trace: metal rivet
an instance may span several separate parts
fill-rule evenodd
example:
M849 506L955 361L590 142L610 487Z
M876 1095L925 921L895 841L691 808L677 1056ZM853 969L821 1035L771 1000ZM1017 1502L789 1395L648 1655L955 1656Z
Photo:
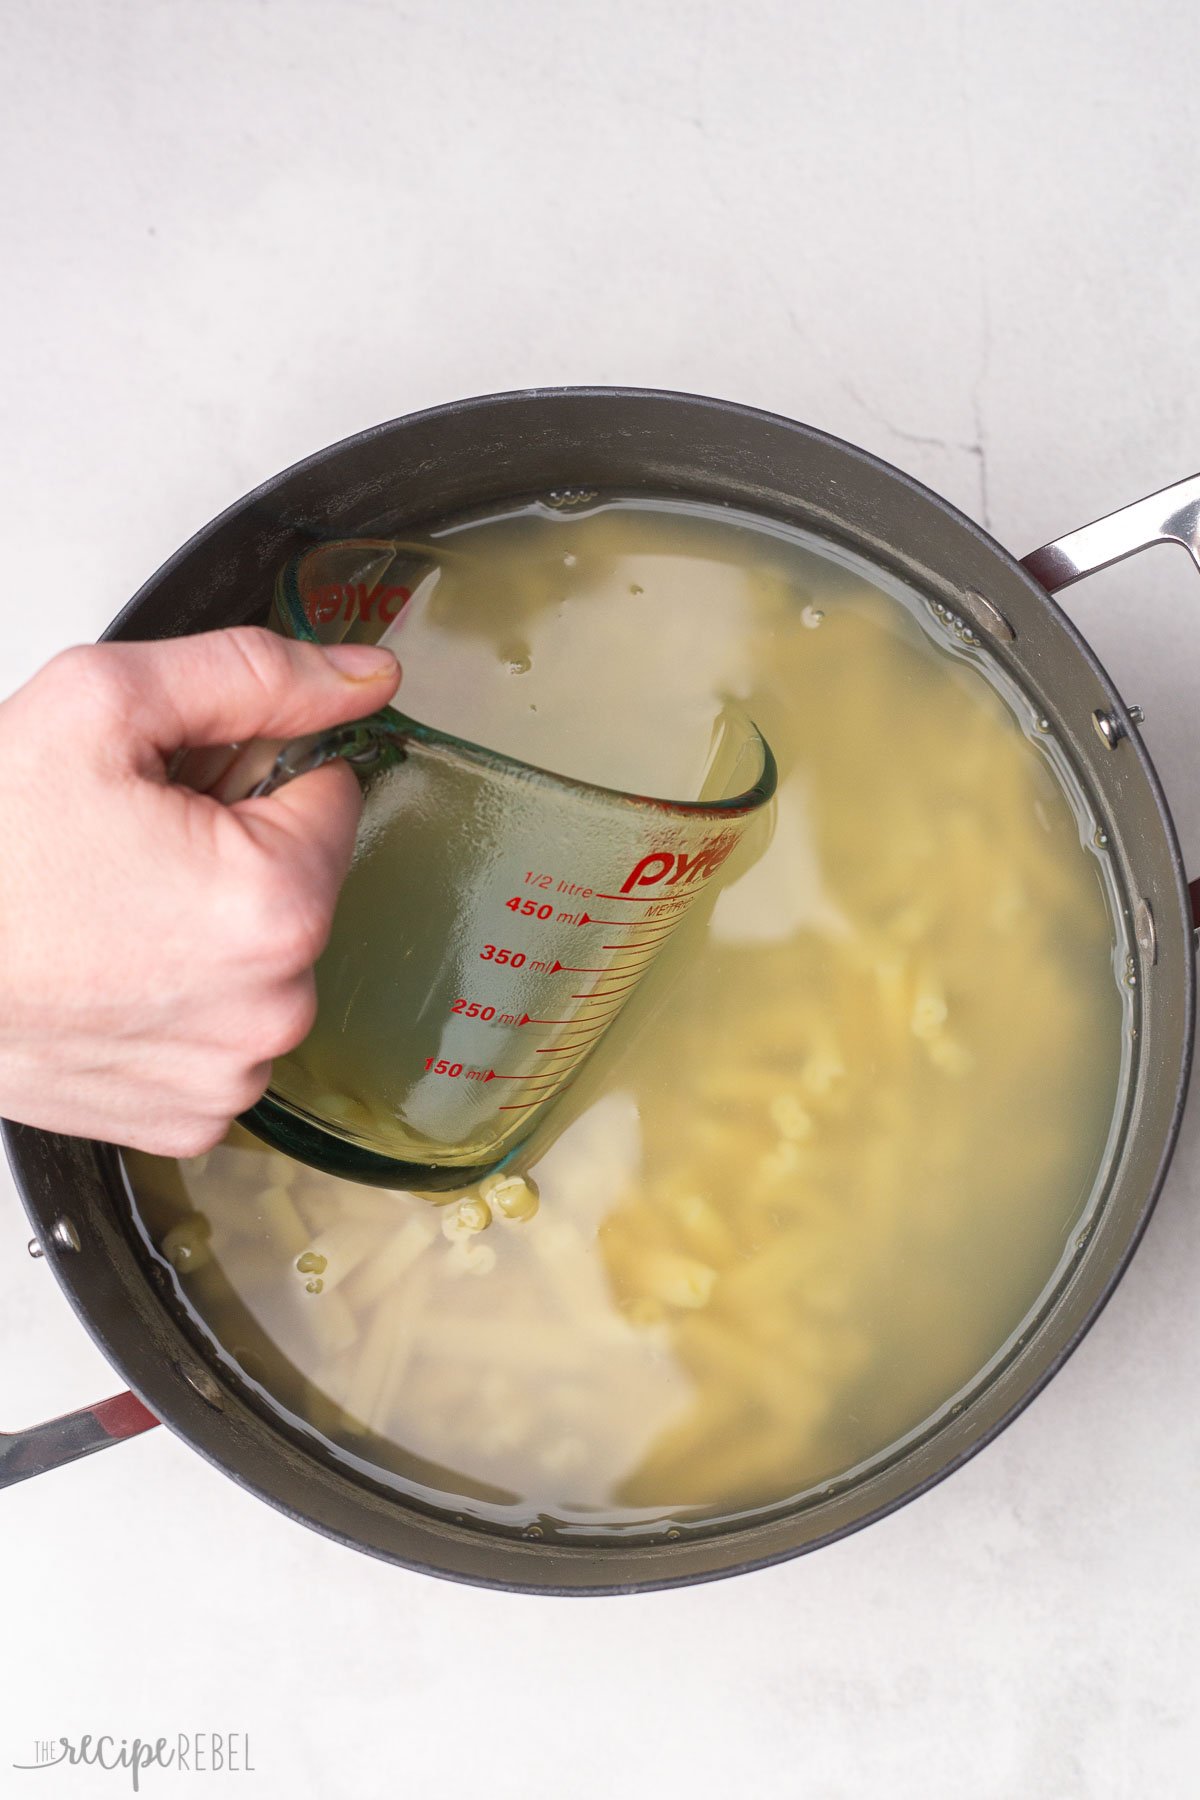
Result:
M188 1383L206 1403L218 1410L223 1410L224 1398L220 1385L210 1373L202 1369L190 1369L177 1364L180 1373Z
M1127 711L1129 721L1136 726L1141 726L1145 721L1145 712L1141 706L1136 704L1128 706Z
M27 1251L30 1257L34 1259L39 1259L43 1257L44 1253L41 1246L36 1238L31 1238L27 1244Z
M958 599L962 610L975 626L992 637L1005 641L1015 641L1016 633L1014 627L995 605L977 590L967 588Z
M1124 721L1115 713L1098 709L1093 714L1093 724L1097 734L1109 749L1115 749L1126 733Z
M54 1224L50 1233L51 1241L61 1250L72 1252L79 1252L82 1246L78 1231L73 1222L65 1216L61 1216Z
M1152 966L1157 963L1158 957L1157 932L1154 916L1149 901L1143 898L1137 904L1134 915L1135 938L1139 947L1147 956Z

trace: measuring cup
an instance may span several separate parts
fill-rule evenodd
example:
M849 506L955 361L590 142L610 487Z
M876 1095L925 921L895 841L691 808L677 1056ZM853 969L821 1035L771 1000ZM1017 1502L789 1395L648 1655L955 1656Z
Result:
M318 1019L304 1045L275 1063L269 1090L245 1123L287 1153L339 1175L432 1192L464 1184L490 1170L520 1144L572 1083L694 904L714 882L776 783L772 753L749 721L725 751L723 797L677 802L617 792L541 770L417 722L390 707L362 722L284 746L255 792L262 793L338 755L358 770L365 796L354 861L340 899L330 944L317 965ZM343 636L344 615L321 620L310 595L331 587L355 586L344 573L354 556L372 571L359 585L356 618L392 564L387 545L326 546L290 564L281 579L275 616L296 635L316 637L323 621ZM322 580L334 566L344 572L341 582Z

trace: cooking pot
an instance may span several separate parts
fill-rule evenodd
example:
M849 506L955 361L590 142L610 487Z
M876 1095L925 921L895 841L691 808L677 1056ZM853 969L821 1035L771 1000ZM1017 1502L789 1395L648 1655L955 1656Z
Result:
M1134 504L1018 561L946 501L879 459L810 427L735 405L682 394L616 389L536 390L464 401L385 424L317 453L240 500L181 549L140 591L105 636L149 639L264 619L277 569L290 557L323 539L420 528L460 513L565 489L720 502L791 523L846 546L896 574L957 617L1024 689L1070 756L1106 832L1136 971L1136 1040L1108 1187L1071 1260L1008 1355L919 1435L857 1478L753 1523L634 1544L542 1543L424 1513L362 1475L319 1458L311 1446L211 1359L135 1241L118 1153L110 1147L9 1124L4 1130L13 1171L43 1253L90 1334L133 1391L31 1431L0 1435L0 1484L74 1458L161 1420L234 1479L290 1515L343 1542L404 1566L491 1586L542 1592L626 1592L710 1579L776 1562L850 1533L925 1491L991 1440L1049 1380L1094 1321L1129 1262L1155 1203L1177 1136L1190 1068L1195 997L1193 908L1169 811L1132 710L1051 595L1066 584L1154 542L1180 541L1200 564L1200 476Z

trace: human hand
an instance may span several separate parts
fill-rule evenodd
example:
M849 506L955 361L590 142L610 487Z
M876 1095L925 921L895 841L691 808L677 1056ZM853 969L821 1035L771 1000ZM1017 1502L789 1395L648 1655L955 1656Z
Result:
M163 641L78 647L58 656L0 706L0 1114L45 1129L116 1142L164 1155L191 1156L217 1143L232 1118L262 1096L274 1057L296 1046L310 1029L316 1007L312 965L326 942L340 885L349 865L361 799L351 768L334 761L270 795L229 805L167 781L169 761L179 749L309 733L364 716L387 702L400 681L392 655L368 646L305 646L252 627Z

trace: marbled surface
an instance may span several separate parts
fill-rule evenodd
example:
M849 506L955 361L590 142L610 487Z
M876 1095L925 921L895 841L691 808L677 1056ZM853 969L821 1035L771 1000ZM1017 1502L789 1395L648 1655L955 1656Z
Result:
M1200 464L1193 82L1200 22L1178 2L772 3L363 0L8 0L0 81L0 383L6 531L0 693L64 644L93 636L176 544L247 488L308 451L377 420L470 392L570 381L644 384L716 393L802 418L866 445L949 495L1019 553ZM163 1431L1 1496L0 1794L91 1795L128 1791L126 1774L13 1771L47 1735L249 1731L254 1775L144 1775L143 1792L520 1800L861 1800L1182 1800L1196 1792L1200 1326L1200 1116L1193 1109L1158 1216L1119 1294L1073 1361L1011 1431L947 1484L870 1532L788 1567L712 1587L636 1599L564 1602L487 1594L402 1574L323 1542L250 1498ZM1196 871L1200 866L1198 579L1180 552L1157 551L1072 591L1069 608L1137 702ZM0 1425L26 1424L119 1387L26 1243L12 1184L0 1174ZM50 754L70 778L68 722Z

